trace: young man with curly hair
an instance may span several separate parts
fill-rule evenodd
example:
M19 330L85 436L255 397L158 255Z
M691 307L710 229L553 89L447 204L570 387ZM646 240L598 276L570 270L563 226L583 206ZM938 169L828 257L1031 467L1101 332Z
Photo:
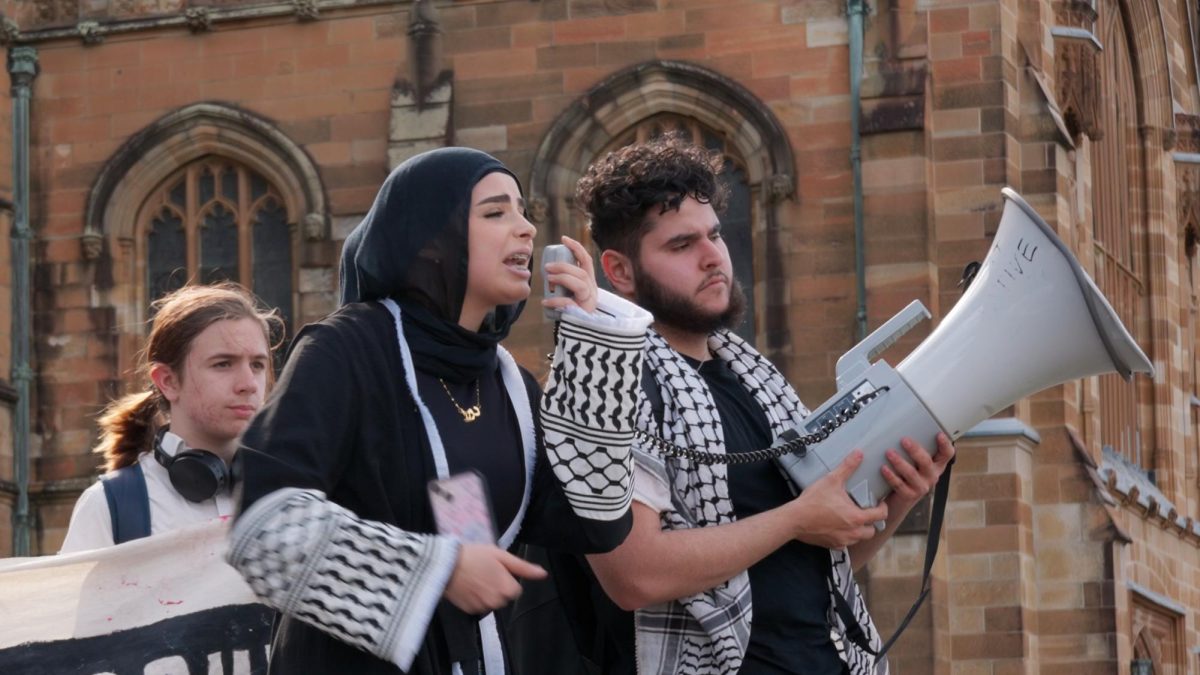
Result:
M664 457L649 446L636 447L634 527L626 541L613 552L587 557L603 589L620 608L634 611L636 649L630 648L640 673L705 673L855 675L886 673L887 663L872 654L881 644L852 574L875 554L913 506L936 483L955 450L943 434L935 456L908 438L899 443L915 463L911 466L892 450L882 473L895 491L882 504L868 509L859 508L846 494L845 481L863 461L858 451L827 476L799 493L773 462L710 466ZM655 318L643 366L654 376L642 388L657 390L643 401L639 428L672 444L715 453L747 452L772 445L782 432L795 427L809 413L777 368L733 332L746 301L733 273L719 218L727 194L718 177L722 158L673 136L615 151L592 166L578 184L577 203L586 211L605 275L616 292L650 310ZM626 669L614 663L605 672ZM872 524L886 521L881 533Z

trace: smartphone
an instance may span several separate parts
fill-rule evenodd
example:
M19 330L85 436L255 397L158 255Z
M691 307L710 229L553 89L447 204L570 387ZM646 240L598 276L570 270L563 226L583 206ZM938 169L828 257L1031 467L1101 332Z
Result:
M493 516L484 479L478 472L471 470L442 479L436 479L428 482L428 493L435 521L439 534L455 537L464 543L496 544L497 538Z
M575 264L576 260L569 248L564 245L557 244L546 246L543 251L542 258L543 298L560 297L571 297L571 291L558 284L552 291L546 272L546 264L554 262L564 262ZM561 310L546 308L543 315L549 320L556 321L560 318Z

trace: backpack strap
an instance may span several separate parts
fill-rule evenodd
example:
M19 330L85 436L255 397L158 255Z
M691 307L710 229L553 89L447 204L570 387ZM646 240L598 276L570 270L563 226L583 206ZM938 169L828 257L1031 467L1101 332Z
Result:
M151 531L149 498L143 471L138 462L111 473L101 478L111 517L114 544L119 544L136 539L149 536Z

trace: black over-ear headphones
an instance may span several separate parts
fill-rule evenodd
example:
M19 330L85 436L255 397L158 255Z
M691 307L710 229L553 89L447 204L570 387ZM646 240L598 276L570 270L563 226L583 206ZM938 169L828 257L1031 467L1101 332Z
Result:
M231 483L229 469L223 460L208 450L187 448L181 444L182 449L172 456L164 450L162 444L167 428L163 427L157 434L154 449L154 457L167 470L172 486L187 500L193 502L202 502L211 498Z

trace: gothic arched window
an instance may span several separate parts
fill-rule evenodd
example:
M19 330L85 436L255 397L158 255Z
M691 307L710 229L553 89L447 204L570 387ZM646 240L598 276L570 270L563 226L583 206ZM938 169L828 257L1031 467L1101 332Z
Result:
M239 282L257 294L268 306L278 308L286 322L293 316L292 234L284 202L278 190L261 175L242 165L216 156L207 156L188 164L162 183L144 204L142 214L145 242L145 300L147 304L189 282L209 283L226 280Z
M734 330L742 337L754 345L756 321L754 302L755 280L752 225L754 221L752 211L753 200L744 161L736 155L727 139L720 133L709 128L693 118L671 113L661 113L645 119L615 137L612 143L597 156L601 157L610 150L655 138L665 133L675 133L691 139L692 143L722 154L725 158L723 170L719 177L729 190L729 197L724 213L720 214L721 232L729 251L735 276L746 296L746 310L742 321Z
M1143 186L1144 162L1138 115L1138 90L1136 85L1131 45L1116 2L1105 2L1100 8L1100 22L1105 28L1101 36L1105 50L1100 60L1103 86L1101 124L1105 136L1094 147L1095 175L1093 201L1095 222L1096 282L1139 344L1148 345L1149 306L1147 282L1147 240ZM1118 453L1135 465L1147 470L1153 469L1152 434L1144 432L1150 428L1149 390L1143 381L1128 383L1117 375L1105 375L1100 378L1100 438L1102 446Z

